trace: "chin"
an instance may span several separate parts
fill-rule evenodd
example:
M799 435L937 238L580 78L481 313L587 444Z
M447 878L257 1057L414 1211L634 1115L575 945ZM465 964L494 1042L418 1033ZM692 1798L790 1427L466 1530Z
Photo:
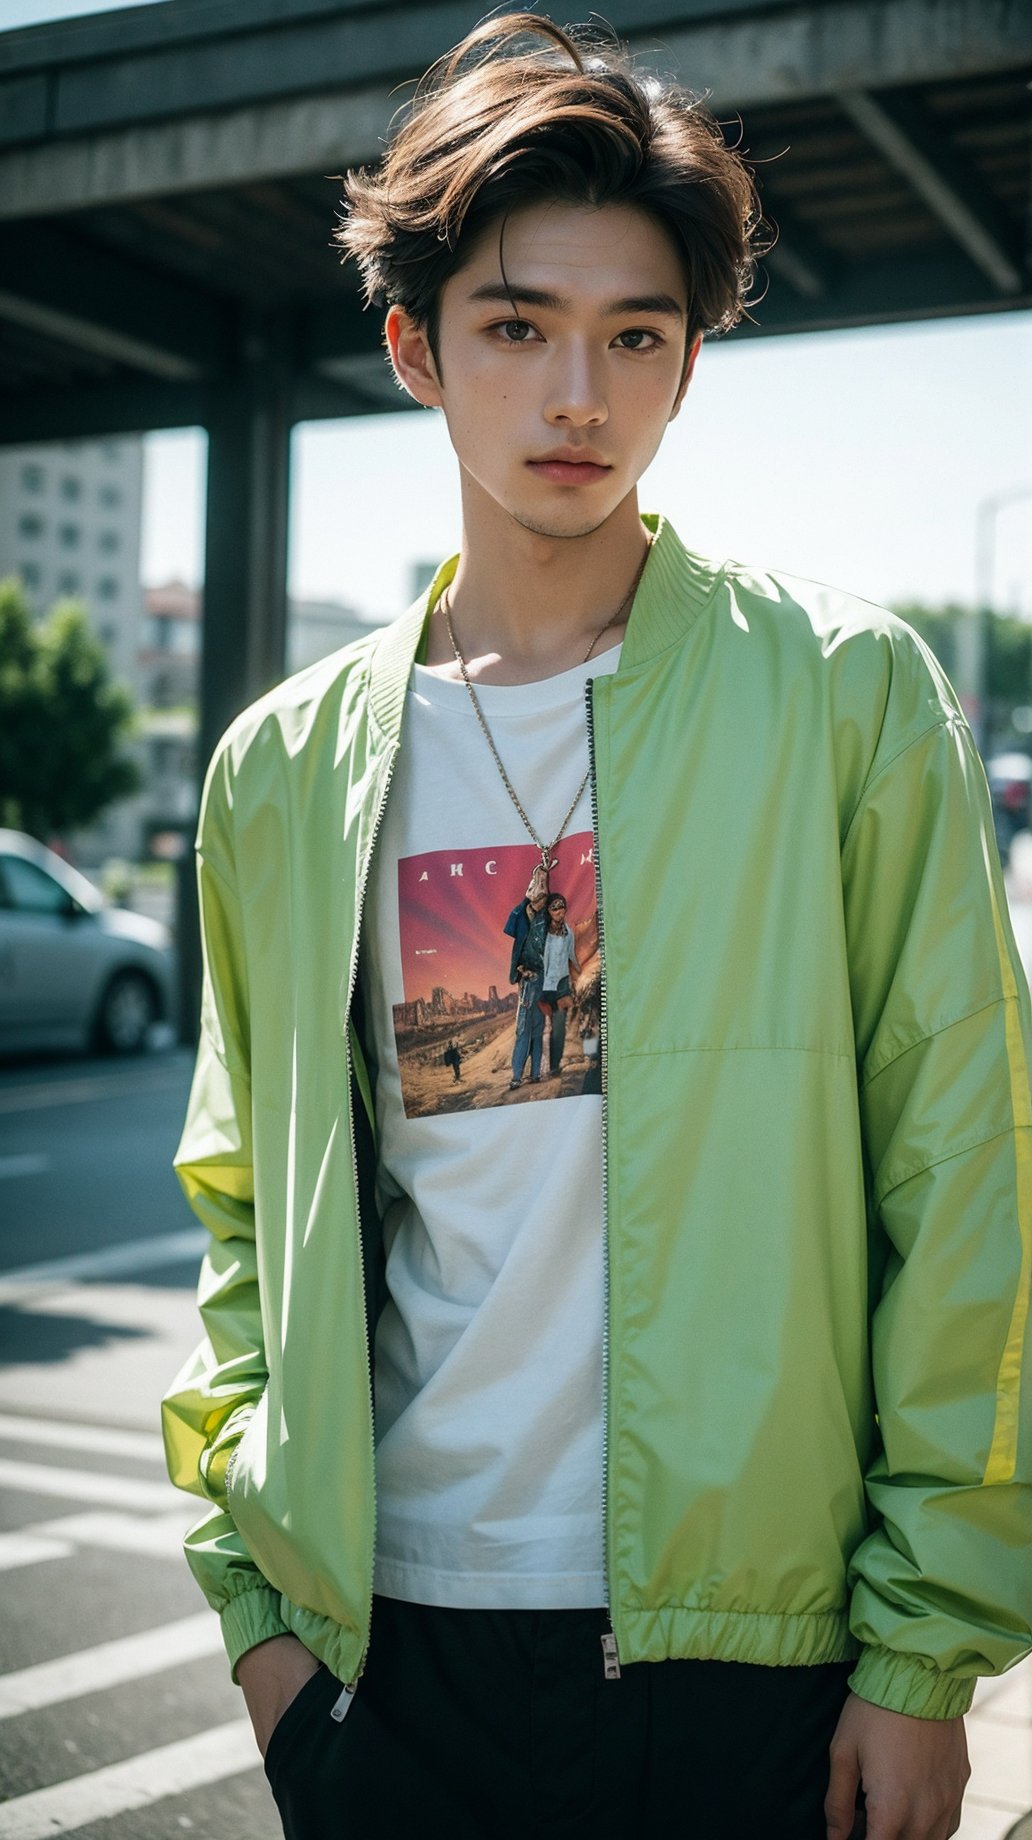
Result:
M579 513L571 507L563 513L557 509L550 513L541 507L534 510L507 507L508 515L522 528L532 534L559 540L583 538L600 529L612 513L612 507L604 511L597 508L590 515L585 507Z

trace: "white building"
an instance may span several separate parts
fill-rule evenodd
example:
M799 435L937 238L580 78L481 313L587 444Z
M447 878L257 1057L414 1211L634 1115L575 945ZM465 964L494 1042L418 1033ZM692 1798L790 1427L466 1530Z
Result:
M57 600L72 597L84 601L92 623L107 650L113 674L135 691L141 610L140 549L143 449L140 437L82 443L49 443L33 447L0 450L0 575L18 574L37 618L46 614Z

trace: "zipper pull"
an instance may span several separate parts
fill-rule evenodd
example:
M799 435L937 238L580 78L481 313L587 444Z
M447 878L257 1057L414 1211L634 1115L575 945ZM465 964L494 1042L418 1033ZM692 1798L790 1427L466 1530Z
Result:
M621 1671L618 1656L615 1633L611 1631L600 1636L604 1659L604 1676L607 1681L621 1679Z
M345 1686L331 1708L331 1717L339 1723L344 1720L353 1703L357 1686L357 1682Z

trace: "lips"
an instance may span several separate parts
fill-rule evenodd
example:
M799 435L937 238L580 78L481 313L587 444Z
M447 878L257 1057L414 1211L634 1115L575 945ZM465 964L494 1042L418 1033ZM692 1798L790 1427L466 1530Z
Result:
M588 484L603 478L610 469L608 465L594 458L570 453L561 453L526 463L539 476L556 483L573 485Z

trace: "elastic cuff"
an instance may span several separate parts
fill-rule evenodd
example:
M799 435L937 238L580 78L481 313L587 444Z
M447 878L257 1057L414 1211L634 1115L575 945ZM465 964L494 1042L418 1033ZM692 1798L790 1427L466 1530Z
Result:
M239 1592L230 1599L221 1612L221 1630L230 1664L231 1677L235 1685L239 1685L236 1669L237 1662L247 1650L272 1637L291 1633L280 1613L280 1594L264 1582Z
M918 1718L946 1720L964 1715L971 1705L975 1683L973 1677L957 1678L946 1675L928 1660L886 1649L865 1647L847 1684L857 1696L884 1708Z

